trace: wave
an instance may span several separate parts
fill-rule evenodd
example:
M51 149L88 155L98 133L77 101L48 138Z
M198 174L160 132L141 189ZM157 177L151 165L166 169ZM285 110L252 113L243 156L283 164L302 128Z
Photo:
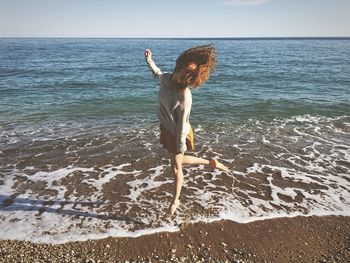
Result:
M180 206L174 222L170 223L161 219L171 200L173 183L166 152L157 144L158 130L154 125L115 131L112 124L108 133L95 133L92 126L91 134L83 130L79 134L48 140L34 140L19 152L13 148L4 148L1 155L6 156L0 184L0 232L2 238L28 240L35 242L59 243L112 236L137 236L162 231L176 231L181 222L211 221L225 219L243 223L279 217L321 215L339 215L350 216L350 120L349 116L328 117L324 116L300 115L287 118L276 118L270 122L253 119L238 125L220 122L212 126L194 126L196 138L196 150L193 155L209 158L219 158L230 168L230 172L211 171L200 165L184 168L185 177ZM20 231L13 232L14 227Z

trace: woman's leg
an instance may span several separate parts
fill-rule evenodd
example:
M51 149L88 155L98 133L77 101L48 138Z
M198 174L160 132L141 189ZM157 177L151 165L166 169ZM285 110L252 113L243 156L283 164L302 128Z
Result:
M172 216L178 207L180 203L179 199L183 182L183 175L182 166L183 158L183 154L176 154L170 153L171 161L171 166L174 178L175 184L174 191L174 195L172 203L169 208L168 213L169 216Z
M186 155L169 153L171 161L171 168L173 175L175 183L173 200L169 208L168 213L169 216L172 216L178 207L180 203L179 199L183 182L183 176L182 165L189 165L200 164L207 165L212 168L217 168L228 172L228 168L215 159L209 160L197 157Z
M208 160L206 159L188 155L184 155L182 164L185 165L207 165L211 168L214 169L216 168L220 169L224 171L228 171L228 168L217 160L215 159Z
M209 165L209 160L202 158L197 157L188 155L184 155L183 158L183 163L181 164L186 165Z

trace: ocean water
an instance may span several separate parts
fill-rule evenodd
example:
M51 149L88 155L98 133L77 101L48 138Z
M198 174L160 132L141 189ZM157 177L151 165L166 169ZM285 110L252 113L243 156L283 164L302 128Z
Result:
M350 215L350 39L0 39L0 238L55 243L115 236L135 236L160 231L176 231L182 222L210 221L224 219L245 223L266 218L318 215ZM159 123L156 116L157 100L157 86L144 60L143 53L146 48L151 48L155 62L164 71L172 72L177 55L191 46L213 43L217 51L217 64L208 82L193 92L193 106L190 121L195 131L195 150L191 155L220 159L231 169L230 173L212 171L202 166L186 167L180 207L173 221L164 220L164 214L170 203L173 191L173 181L166 152L159 143Z

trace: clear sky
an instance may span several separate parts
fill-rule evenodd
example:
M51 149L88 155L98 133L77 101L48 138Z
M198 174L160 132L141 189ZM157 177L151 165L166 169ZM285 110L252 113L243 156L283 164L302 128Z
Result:
M16 36L61 37L285 37L308 36L350 36L350 0L0 0L0 37Z

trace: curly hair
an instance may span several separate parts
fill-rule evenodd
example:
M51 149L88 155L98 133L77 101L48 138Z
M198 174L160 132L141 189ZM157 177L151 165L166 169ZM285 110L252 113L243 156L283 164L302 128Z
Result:
M204 45L193 47L185 51L177 58L174 73L178 72L186 68L185 73L181 78L177 78L172 79L172 86L179 90L183 90L187 87L197 88L209 79L209 75L213 69L216 62L215 57L215 50L211 43L208 45Z

